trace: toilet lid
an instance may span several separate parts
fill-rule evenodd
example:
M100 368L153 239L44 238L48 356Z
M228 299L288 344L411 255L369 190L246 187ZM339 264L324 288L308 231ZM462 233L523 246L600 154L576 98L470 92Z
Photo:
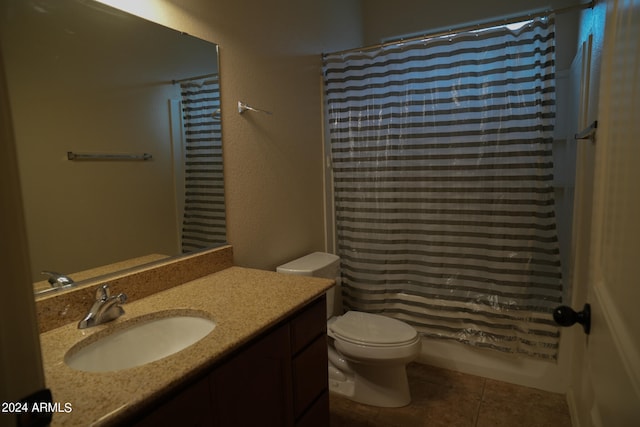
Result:
M346 340L351 341L380 345L397 345L415 340L417 332L413 327L401 321L380 315L354 311L350 311L339 317L329 325L330 330L338 337Z

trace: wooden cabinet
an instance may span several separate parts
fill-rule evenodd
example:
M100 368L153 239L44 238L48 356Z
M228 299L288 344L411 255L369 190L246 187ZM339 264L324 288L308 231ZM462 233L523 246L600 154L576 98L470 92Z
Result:
M230 427L235 426L327 426L329 422L329 412L326 329L326 303L323 295L299 311L240 349L202 378L189 387L177 393L142 418L136 425L141 426L173 425Z
M194 384L169 398L169 400L160 404L140 421L134 424L140 427L174 426L193 427L203 427L213 425L213 419L209 402L210 390L209 378L203 378Z
M326 329L326 303L324 297L315 301L293 318L290 323L292 354L292 373L293 407L294 415L298 425L312 425L304 416L306 412L312 412L316 414L311 418L315 421L322 420L321 413L326 413L326 423L319 425L328 425L329 410L328 398L323 400L322 396L328 389L328 363Z
M291 365L289 331L288 325L284 324L257 341L210 374L211 404L215 426L254 426L277 427L292 425L291 396Z

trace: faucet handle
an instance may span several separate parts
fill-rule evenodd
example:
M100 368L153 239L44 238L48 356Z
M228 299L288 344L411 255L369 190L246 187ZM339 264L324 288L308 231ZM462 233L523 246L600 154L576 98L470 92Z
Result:
M101 286L96 290L96 301L104 302L111 298L111 294L110 290L109 285L105 284ZM113 297L120 303L125 303L127 300L127 294L121 293Z
M101 286L96 290L96 300L99 301L104 301L108 299L110 295L110 290L108 285L106 284L105 284Z
M86 315L78 324L78 329L83 329L105 323L115 319L124 314L124 309L119 305L127 302L127 296L123 293L121 293L116 296L110 296L110 291L109 286L106 284L97 288L96 293L96 300Z

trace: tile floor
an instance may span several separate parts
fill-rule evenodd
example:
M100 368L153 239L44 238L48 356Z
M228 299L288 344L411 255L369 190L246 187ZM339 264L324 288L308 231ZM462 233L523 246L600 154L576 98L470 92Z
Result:
M412 404L403 408L380 408L359 404L331 394L331 427L357 427L370 426L393 427L412 427L417 426L446 427L572 427L565 396L462 373L421 364L413 363L408 366L409 381L412 394Z

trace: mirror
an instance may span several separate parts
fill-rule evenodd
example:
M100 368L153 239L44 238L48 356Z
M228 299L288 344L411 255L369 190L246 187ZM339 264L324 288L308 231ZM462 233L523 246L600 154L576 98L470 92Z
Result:
M120 269L222 244L226 241L217 46L90 0L3 0L0 12L0 34L15 134L33 278L39 287L51 288L41 272L47 270L70 276L75 281L88 279L95 274L113 273Z

